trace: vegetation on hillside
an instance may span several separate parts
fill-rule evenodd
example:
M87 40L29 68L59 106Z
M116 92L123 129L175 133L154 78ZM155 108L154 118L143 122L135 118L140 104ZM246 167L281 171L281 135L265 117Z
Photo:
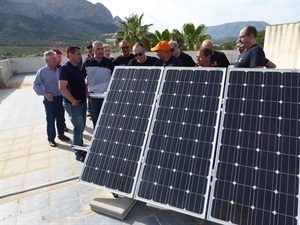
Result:
M63 50L70 45L81 46L83 53L87 45L91 44L92 40L99 40L105 42L105 38L113 38L100 32L98 35L90 36L82 34L78 35L71 30L65 27L61 27L56 23L47 23L22 15L17 15L8 14L1 14L2 18L0 24L0 59L30 56L41 56L44 51L54 47ZM204 33L206 26L203 24L196 26L192 23L185 23L180 31L174 28L172 31L166 29L160 33L157 29L154 33L149 32L149 28L154 24L143 24L143 18L144 14L138 15L132 14L119 22L120 28L113 36L116 40L115 45L112 45L113 51L118 51L118 44L122 39L126 39L132 44L139 41L144 43L146 50L148 50L161 40L165 40L169 41L172 37L177 37L183 50L197 50L205 38L210 38L210 35ZM236 41L228 42L216 47L218 50L231 50L235 49ZM265 31L259 31L257 41L259 45L263 46Z

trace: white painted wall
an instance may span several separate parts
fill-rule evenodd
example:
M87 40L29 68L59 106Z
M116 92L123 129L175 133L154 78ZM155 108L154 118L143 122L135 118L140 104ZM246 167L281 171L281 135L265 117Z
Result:
M7 82L9 78L13 75L11 66L10 59L5 59L7 60L1 60L0 63L0 87L2 87L2 88L7 86Z
M267 26L265 35L264 48L265 53L267 58L274 62L277 66L277 68L288 69L300 69L300 22L292 23L275 25Z

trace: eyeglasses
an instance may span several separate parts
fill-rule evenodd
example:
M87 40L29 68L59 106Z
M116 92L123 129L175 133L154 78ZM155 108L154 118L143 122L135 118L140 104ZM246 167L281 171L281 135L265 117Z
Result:
M246 34L244 35L238 36L239 39L243 38L250 35Z
M133 56L138 57L139 57L143 55L143 53L138 53Z
M123 50L128 49L129 49L129 46L124 46L120 48Z

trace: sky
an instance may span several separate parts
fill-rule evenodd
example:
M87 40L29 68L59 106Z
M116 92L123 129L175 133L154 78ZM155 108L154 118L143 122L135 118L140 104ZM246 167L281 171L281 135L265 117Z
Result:
M153 26L148 30L152 32L156 30L161 32L166 29L172 30L177 28L180 32L184 23L192 23L196 26L203 24L206 26L211 26L240 21L264 21L272 25L286 23L300 22L300 0L117 0L87 0L93 3L99 2L109 9L113 17L118 16L122 19L128 17L132 14L144 15L143 20L143 24L153 24Z

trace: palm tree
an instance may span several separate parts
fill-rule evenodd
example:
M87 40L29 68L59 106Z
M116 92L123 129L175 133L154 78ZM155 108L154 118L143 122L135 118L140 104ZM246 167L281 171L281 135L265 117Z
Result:
M137 42L142 42L147 50L150 46L150 36L148 32L149 28L150 27L154 25L152 24L147 24L143 25L142 20L144 15L143 13L140 17L136 14L132 14L128 17L125 17L123 21L119 21L119 23L121 27L121 29L117 31L114 35L116 39L116 44L120 42L121 40L125 39L132 45Z
M160 33L157 29L154 33L149 34L150 40L150 42L151 46L155 46L158 42L163 41L169 41L171 38L171 34L169 30L167 29L164 30L164 31Z
M184 48L186 48L188 50L196 50L201 44L204 40L210 38L210 36L204 34L205 26L204 24L199 25L196 29L193 23L185 23L182 28L182 32L178 31L177 29L173 29L172 34L172 35L177 37L180 40L178 41L184 43L183 49Z

